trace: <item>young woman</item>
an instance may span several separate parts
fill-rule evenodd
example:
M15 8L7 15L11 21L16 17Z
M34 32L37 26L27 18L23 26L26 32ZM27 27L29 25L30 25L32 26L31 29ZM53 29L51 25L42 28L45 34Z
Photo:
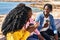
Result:
M38 36L41 40L41 38L44 40L44 39L48 40L52 40L50 39L50 35L54 36L54 39L57 40L58 40L58 36L56 26L54 22L54 17L49 13L52 12L52 5L50 4L45 4L44 7L43 11L44 10L42 13L41 11L39 15L37 15L37 17L35 19L36 22L40 23L40 27L39 25L38 30L41 32L39 33L43 36L40 36L35 34L29 37L28 40L38 40L38 38L37 38Z
M29 26L26 30L24 27L31 16L32 15L32 11L30 7L25 6L25 4L21 3L23 4L20 4L15 8L9 12L9 13L6 17L4 22L2 26L2 31L6 38L6 40L25 40L29 37L30 33L34 31L37 27L39 25L35 25L35 24L31 26Z

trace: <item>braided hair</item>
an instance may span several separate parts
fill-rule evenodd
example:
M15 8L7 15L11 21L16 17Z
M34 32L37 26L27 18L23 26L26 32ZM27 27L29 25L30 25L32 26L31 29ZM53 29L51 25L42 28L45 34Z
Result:
M28 15L29 13L27 12L31 11L31 8L26 6L24 5L26 4L18 4L20 5L16 5L18 6L13 9L13 11L12 9L6 17L2 25L2 31L5 36L8 32L14 31L13 32L18 30L23 29L21 28L25 25L23 24L26 24L26 20L30 19L29 18Z

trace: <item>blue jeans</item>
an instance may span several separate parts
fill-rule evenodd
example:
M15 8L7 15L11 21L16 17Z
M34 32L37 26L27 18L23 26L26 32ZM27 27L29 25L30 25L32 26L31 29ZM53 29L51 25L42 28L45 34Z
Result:
M38 40L38 36L34 34L32 36L28 37L28 39L26 40Z

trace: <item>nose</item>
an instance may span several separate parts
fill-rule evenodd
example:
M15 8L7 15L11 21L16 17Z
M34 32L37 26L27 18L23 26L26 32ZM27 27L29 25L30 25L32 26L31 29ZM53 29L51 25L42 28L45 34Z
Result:
M45 12L48 12L48 10L45 10Z

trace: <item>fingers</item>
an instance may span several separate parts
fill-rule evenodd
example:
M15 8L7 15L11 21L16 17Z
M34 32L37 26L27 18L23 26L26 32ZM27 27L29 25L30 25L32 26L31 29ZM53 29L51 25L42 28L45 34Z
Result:
M28 27L26 30L30 32L30 33L34 31L36 28L34 27Z
M37 28L39 25L39 23L37 22L35 22L34 26Z
M39 25L39 23L35 23L34 25L30 25L27 29L30 33L34 31Z

